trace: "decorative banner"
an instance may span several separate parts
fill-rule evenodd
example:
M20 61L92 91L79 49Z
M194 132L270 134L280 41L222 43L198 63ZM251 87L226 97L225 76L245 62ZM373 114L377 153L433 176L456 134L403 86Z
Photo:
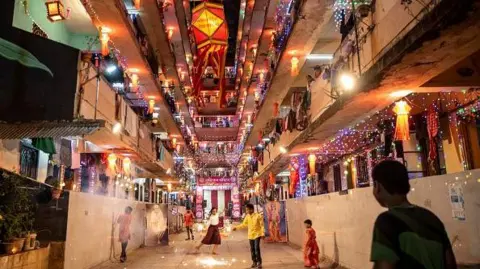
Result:
M232 214L234 219L237 219L241 217L241 205L239 189L237 186L235 186L232 191L232 201L233 205Z
M208 178L198 178L197 185L200 186L208 186L235 185L236 183L236 178L234 177L210 177Z
M267 242L287 242L287 234L286 217L285 210L286 208L285 201L272 201L265 204L263 212L265 225L265 238Z
M197 186L196 190L195 213L196 218L202 220L203 218L203 188Z

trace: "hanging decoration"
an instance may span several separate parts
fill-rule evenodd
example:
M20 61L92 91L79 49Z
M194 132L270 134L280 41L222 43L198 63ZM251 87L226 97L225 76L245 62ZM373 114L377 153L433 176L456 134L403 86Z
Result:
M126 174L130 174L131 168L131 162L130 158L127 157L123 159L123 165L124 173Z
M207 75L205 74L208 70L208 75L215 80L213 89L219 92L219 98L217 98L219 106L226 102L225 93L225 64L228 41L228 29L225 20L224 8L222 4L203 2L192 10L192 30L197 48L196 58L194 58L194 68L193 85L194 93L199 104L202 104L201 91L206 88L203 82ZM210 86L209 90L213 90Z
M292 56L291 61L291 76L297 76L298 74L298 68L299 60L296 56Z
M173 36L174 31L173 27L169 27L167 31L167 36L169 40L171 40Z
M296 193L297 185L299 180L298 167L298 163L296 158L294 158L293 157L292 162L289 167L290 175L290 185L289 192L292 196Z
M135 9L140 10L141 6L141 0L133 0L134 5Z
M316 165L316 159L317 159L316 155L312 153L312 154L309 155L308 160L309 165L310 175L313 176L316 174L315 163Z
M334 18L336 25L337 29L339 29L343 20L347 20L350 16L352 11L352 0L336 0L333 7L334 11ZM373 0L355 0L354 3L356 9L361 6L370 5L371 5L372 1Z
M114 153L110 153L112 154L109 154L107 159L108 161L108 167L113 170L114 169L115 169L117 158L117 157Z
M109 50L109 45L110 37L109 35L111 31L110 28L106 27L101 27L100 30L101 51L103 57L104 56L105 57L109 55L110 51Z
M277 102L276 101L273 105L273 117L276 118L279 116L279 103Z
M431 161L435 160L437 156L437 152L436 139L438 134L439 128L439 118L438 113L436 110L435 106L432 104L429 108L427 112L427 127L429 142L429 153L428 157L430 161Z
M296 193L296 197L302 197L307 196L307 168L308 167L306 155L303 155L298 158L298 162L299 168L298 170L299 178L297 185Z
M52 0L54 1L49 1L45 3L47 10L47 17L51 22L55 22L59 21L64 20L67 18L67 14L64 7L62 2L59 0Z
M148 114L152 114L154 113L155 105L155 101L154 99L150 99L148 103Z
M134 73L131 75L132 91L135 92L136 92L138 88L139 77L138 76L136 73Z
M270 185L274 185L275 183L275 177L273 173L274 172L269 172L269 183Z
M398 140L405 141L410 139L409 116L409 113L411 109L411 108L407 103L407 102L403 100L395 103L395 105L393 109L393 111L397 116L395 130L395 140Z

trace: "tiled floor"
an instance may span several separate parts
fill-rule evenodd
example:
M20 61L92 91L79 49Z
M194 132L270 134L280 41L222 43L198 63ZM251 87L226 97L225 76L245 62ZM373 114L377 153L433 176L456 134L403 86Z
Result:
M194 241L185 241L185 234L171 236L169 246L162 247L144 248L135 251L129 254L127 263L123 264L116 262L107 262L94 269L109 269L124 268L133 269L156 268L163 269L186 268L190 269L195 268L250 268L251 262L248 241L245 233L241 232L234 232L228 238L222 239L222 245L217 249L218 255L214 256L210 255L210 247L204 246L197 255L194 248L200 239ZM294 269L304 268L301 251L292 248L285 244L266 244L262 246L263 268ZM324 264L321 268L330 268L329 264Z

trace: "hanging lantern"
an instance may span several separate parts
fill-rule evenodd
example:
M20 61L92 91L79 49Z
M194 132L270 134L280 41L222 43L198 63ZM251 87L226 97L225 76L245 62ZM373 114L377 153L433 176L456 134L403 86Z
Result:
M117 157L114 153L110 153L112 154L109 154L107 159L108 161L109 168L112 169L116 166Z
M298 67L299 61L297 57L295 56L294 55L291 59L291 75L294 76L298 75Z
M100 30L101 51L102 55L105 57L109 55L109 48L108 44L110 39L109 33L112 31L107 27L101 27Z
M175 149L177 145L177 140L174 136L174 138L172 138L172 144Z
M276 118L279 116L279 103L277 102L276 101L273 105L273 117Z
M137 92L136 91L138 87L139 78L137 74L133 73L131 76L132 88L133 92Z
M309 165L310 175L313 176L316 174L315 163L316 165L316 159L317 159L316 155L312 153L312 154L309 155L308 159Z
M47 10L47 17L51 22L55 22L63 20L65 20L67 16L66 15L64 7L61 1L59 0L53 0L55 1L50 1L45 3Z
M125 173L128 174L130 173L131 163L131 162L130 158L127 157L123 159L123 168Z
M174 30L173 27L169 27L167 31L167 35L169 40L170 40L172 39Z
M393 108L393 112L397 115L395 131L395 140L398 140L405 141L410 139L409 118L409 113L411 109L411 108L407 103L407 102L402 100L395 103L395 107Z
M172 192L172 185L173 184L169 183L167 185L168 192Z
M140 10L141 4L141 0L133 0L133 4L134 2L135 9Z
M150 99L148 105L148 114L153 114L154 112L155 105L155 101L154 99Z
M177 143L176 148L177 153L180 153L181 151L181 146L182 145L178 144Z
M259 74L259 81L260 83L264 83L265 75L263 69Z
M270 185L274 185L275 183L275 177L272 171L271 173L270 171L269 176L269 181Z

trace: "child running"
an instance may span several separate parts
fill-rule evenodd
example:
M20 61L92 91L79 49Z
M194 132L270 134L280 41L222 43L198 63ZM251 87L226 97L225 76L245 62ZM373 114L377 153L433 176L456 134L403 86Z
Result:
M316 241L316 233L314 229L312 227L312 222L309 218L303 222L304 223L306 230L305 242L304 247L304 266L307 267L316 268L320 268L319 265L319 249L318 245Z
M233 231L236 231L237 229L248 228L248 237L250 244L251 255L253 263L251 268L262 268L262 261L260 247L260 241L264 236L264 224L263 215L254 212L254 206L251 204L247 204L246 209L247 214L243 221L243 223L233 228Z

